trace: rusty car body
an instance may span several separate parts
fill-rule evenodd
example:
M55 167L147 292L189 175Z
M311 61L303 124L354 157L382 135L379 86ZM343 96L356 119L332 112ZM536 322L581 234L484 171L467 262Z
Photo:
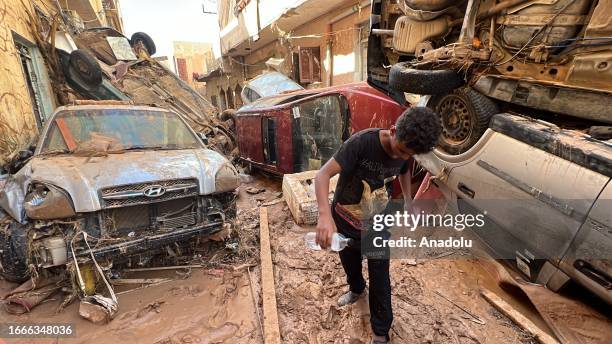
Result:
M288 93L262 98L242 107L236 114L236 132L238 143L240 160L250 166L275 174L284 174L316 169L330 159L343 142L353 133L367 128L376 127L389 128L405 108L365 83L356 83L347 85Z
M373 0L368 56L368 79L371 85L387 92L400 101L404 92L433 96L428 105L439 111L443 122L442 149L451 154L460 154L470 148L484 132L492 116L501 111L529 109L531 117L561 116L581 123L588 132L593 127L612 125L612 116L609 110L612 102L612 0L488 0L484 1L470 0Z
M235 190L238 185L238 175L233 165L221 154L205 148L200 138L180 116L168 110L144 106L103 104L59 107L42 130L34 155L18 172L4 177L0 191L0 274L10 281L21 281L47 268L61 268L75 259L93 259L115 263L144 261L170 246L187 244L204 235L216 233L230 226L235 215Z

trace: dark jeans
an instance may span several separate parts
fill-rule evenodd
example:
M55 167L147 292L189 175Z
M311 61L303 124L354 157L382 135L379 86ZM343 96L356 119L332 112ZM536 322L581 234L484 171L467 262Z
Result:
M381 336L387 336L392 324L393 318L391 299L391 288L389 270L389 259L388 252L379 252L384 255L374 255L382 258L368 258L369 291L368 295L370 312L371 316L370 320L372 329L375 334ZM366 284L362 272L362 261L363 255L361 249L362 232L354 229L332 210L334 220L339 233L354 240L352 244L339 252L341 262L347 277L347 282L351 291L357 293L361 293L365 290ZM367 231L369 232L364 234L364 240L371 242L371 235L379 235L388 238L388 231L378 232Z

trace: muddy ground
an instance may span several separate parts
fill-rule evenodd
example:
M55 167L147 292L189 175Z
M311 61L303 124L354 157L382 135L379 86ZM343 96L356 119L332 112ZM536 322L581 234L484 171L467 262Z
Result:
M119 314L107 325L95 325L79 317L76 301L56 315L62 296L58 294L26 315L14 316L1 312L2 323L73 323L76 329L76 337L65 339L6 339L9 343L262 343L261 324L262 312L261 308L257 244L259 226L258 205L280 196L280 181L260 178L242 185L238 202L240 238L233 239L243 247L206 242L196 258L204 267L187 270L133 273L122 276L132 278L173 278L170 282L139 289L119 289ZM442 258L395 260L390 264L393 290L394 323L391 335L395 343L536 343L534 339L497 311L479 295L480 288L485 287L503 296L507 294L497 287L495 276L480 262L466 255L457 257L442 254ZM336 300L347 288L337 254L311 251L304 247L301 236L314 228L295 225L284 201L268 207L281 336L284 343L367 343L371 334L367 298L340 310L335 306ZM510 301L545 331L551 332L530 307L516 301ZM445 299L450 299L482 320L484 325ZM264 188L265 192L253 196L245 191L249 187ZM12 286L0 280L0 295ZM228 259L233 253L239 257Z

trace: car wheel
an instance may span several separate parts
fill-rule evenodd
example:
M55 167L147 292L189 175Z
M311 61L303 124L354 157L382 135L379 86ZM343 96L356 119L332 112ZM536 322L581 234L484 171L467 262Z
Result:
M21 283L28 279L30 276L28 265L29 248L27 231L24 227L13 221L5 228L0 228L0 274L6 281Z
M453 70L421 70L410 68L409 62L401 62L392 66L389 75L389 87L396 90L408 93L421 94L425 95L430 94L438 94L447 93L459 87L463 84L462 78Z
M153 40L152 39L149 35L143 32L136 32L131 36L130 43L132 47L136 47L139 43L142 43L146 49L148 54L151 56L155 54L156 52L156 47Z
M465 88L457 89L445 95L437 95L432 98L430 106L440 115L442 127L442 132L438 147L450 154L455 155L463 153L473 146L480 138L486 130L489 124L491 117L499 111L496 103L489 98L474 90L466 86Z
M93 55L86 51L78 49L70 53L69 67L70 71L67 75L79 83L90 87L97 87L102 81L102 70L97 60Z

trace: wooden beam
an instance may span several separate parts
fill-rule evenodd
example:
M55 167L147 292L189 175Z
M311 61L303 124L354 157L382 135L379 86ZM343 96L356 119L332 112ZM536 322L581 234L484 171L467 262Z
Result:
M509 318L520 327L533 336L539 343L546 344L559 344L558 341L535 325L534 323L494 293L486 289L481 289L481 295L498 310Z
M271 249L269 231L267 207L260 207L260 248L262 288L263 310L264 344L281 344L277 307Z

